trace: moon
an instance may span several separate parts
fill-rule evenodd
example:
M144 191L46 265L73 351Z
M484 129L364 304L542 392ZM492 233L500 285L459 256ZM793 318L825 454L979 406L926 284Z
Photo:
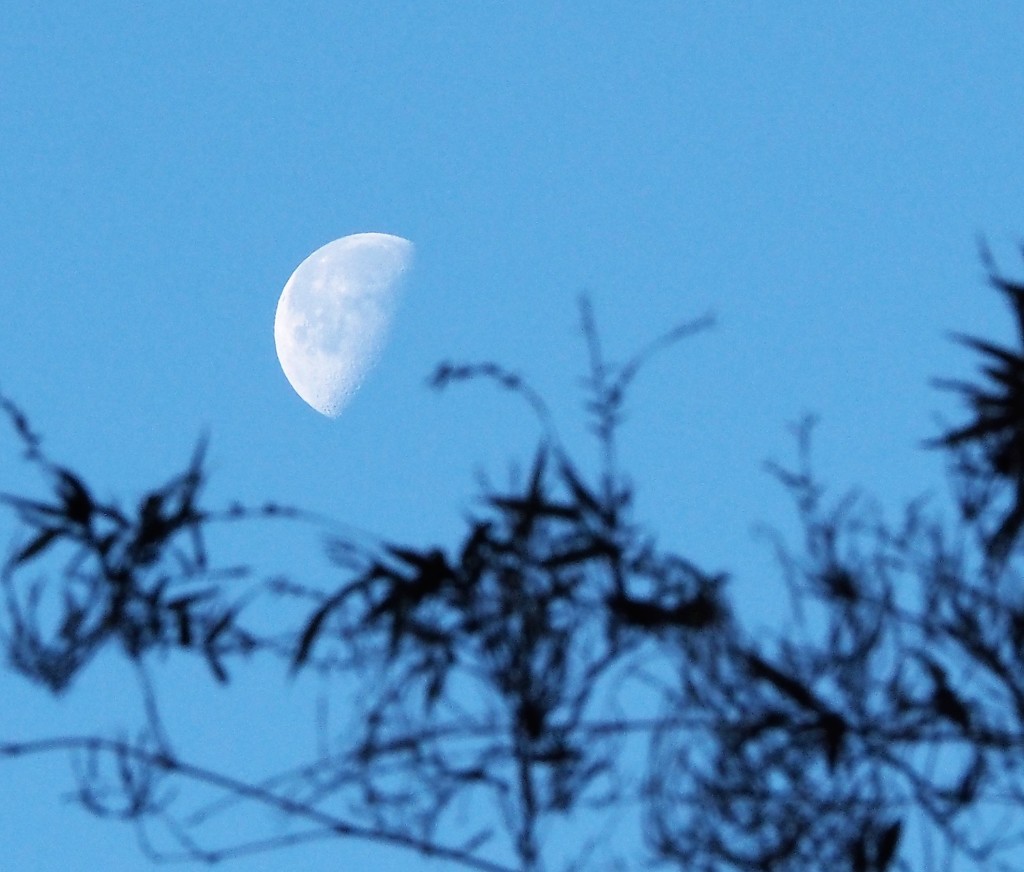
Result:
M412 261L413 244L403 237L376 232L350 235L331 241L308 256L295 270L286 283L277 306L274 328L276 350L283 372L298 395L315 410L329 418L337 418L378 358L395 309L400 284Z

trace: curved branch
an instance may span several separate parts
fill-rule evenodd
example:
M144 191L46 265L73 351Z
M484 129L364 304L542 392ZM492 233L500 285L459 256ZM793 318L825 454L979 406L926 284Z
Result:
M165 753L149 751L122 741L89 736L62 736L18 742L0 742L0 757L12 758L63 751L79 751L114 754L223 790L314 824L336 836L356 838L407 849L434 859L446 860L482 872L517 872L514 868L472 856L467 852L403 834L354 824L320 810L310 805L275 793L269 789L230 777L206 768L171 757Z

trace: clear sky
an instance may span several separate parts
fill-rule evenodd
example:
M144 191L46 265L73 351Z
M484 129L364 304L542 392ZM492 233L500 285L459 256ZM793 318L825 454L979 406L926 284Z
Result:
M770 553L750 533L756 521L787 522L788 503L761 463L792 456L787 422L818 412L817 454L822 475L840 487L861 483L892 508L923 491L942 492L941 464L917 445L936 430L932 413L956 407L928 387L929 377L966 371L970 359L944 338L949 328L1006 336L1011 324L985 284L973 241L983 232L1010 273L1024 232L1024 67L1019 60L1024 11L1018 3L635 3L317 2L33 3L10 0L0 31L0 387L24 407L53 455L84 473L103 495L131 499L181 468L203 428L211 432L212 499L291 502L415 545L454 535L471 505L478 470L500 481L514 458L528 459L538 428L518 403L475 384L437 396L424 383L438 361L494 359L523 372L554 406L564 439L592 459L581 421L579 383L585 360L577 326L577 296L590 293L611 355L623 357L675 322L714 311L719 327L658 357L637 381L623 438L623 459L639 486L638 511L668 546L709 568L731 570L753 621L777 597ZM380 363L338 420L318 416L291 389L275 358L272 320L282 286L302 258L332 239L364 230L397 234L415 242L417 258ZM58 799L71 783L64 759L0 765L0 865L11 869L136 871L142 864L129 829L95 822ZM123 676L101 662L73 697L56 705L18 679L1 675L0 738L40 735L82 709L111 728ZM217 754L311 734L307 701L269 681L242 729L220 729L199 713L193 726ZM314 544L264 530L245 547L296 573L325 573ZM284 868L336 869L356 856L340 843L236 862L238 872ZM11 434L0 430L0 489L27 487ZM165 682L170 701L187 685Z

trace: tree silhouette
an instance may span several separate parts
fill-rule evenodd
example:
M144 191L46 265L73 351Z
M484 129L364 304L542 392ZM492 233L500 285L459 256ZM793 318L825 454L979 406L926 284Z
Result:
M802 537L796 545L774 535L780 575L793 605L793 625L773 638L747 633L731 604L726 574L666 550L631 514L633 488L617 461L616 441L627 390L650 356L710 325L708 317L680 325L622 364L606 360L586 301L581 318L589 356L586 409L602 457L597 475L587 476L560 439L543 399L517 374L495 364L440 365L431 381L437 389L473 379L490 380L530 406L543 431L526 471L506 488L487 487L456 543L419 546L333 535L326 550L340 580L328 591L295 578L261 581L241 566L215 567L205 542L214 526L281 517L314 524L317 519L278 504L210 510L203 505L205 439L182 474L145 495L133 509L99 501L81 478L49 457L18 405L0 399L30 462L50 484L50 498L1 495L22 533L3 567L2 639L10 667L51 693L66 693L102 649L117 650L140 673L147 715L137 739L88 735L0 739L0 757L74 751L79 802L96 814L134 821L149 853L215 861L313 838L354 838L398 846L466 868L489 870L670 866L684 870L1013 868L1024 833L1024 615L1017 548L1024 523L1024 438L1021 434L1024 354L976 338L957 337L982 355L983 384L940 381L963 395L973 418L926 444L946 454L958 515L951 524L920 500L890 523L870 500L856 494L830 495L812 468L812 420L795 428L796 461L769 468L794 501ZM146 679L168 650L200 659L215 682L227 683L248 654L270 655L294 674L317 673L352 707L352 727L339 745L311 753L307 763L256 782L201 766L177 755ZM208 829L223 813L246 804L274 809L292 828L250 841L215 842ZM984 250L993 284L1009 298L1024 336L1024 287L1002 277ZM280 606L281 624L268 633L249 617L256 595Z

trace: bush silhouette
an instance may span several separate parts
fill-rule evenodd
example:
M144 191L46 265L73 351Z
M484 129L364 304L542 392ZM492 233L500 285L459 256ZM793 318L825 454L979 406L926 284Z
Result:
M544 401L521 376L496 364L441 364L430 381L438 388L473 379L489 380L527 404L543 427L526 474L506 488L488 487L457 541L426 546L331 537L326 553L340 580L328 591L291 579L247 580L301 621L268 634L254 625L236 583L247 570L216 565L205 544L211 527L271 517L315 525L317 519L279 504L213 510L203 505L205 439L181 474L146 494L133 509L100 500L78 474L52 460L18 405L3 397L3 410L51 492L47 498L2 495L22 534L3 566L2 638L9 666L50 693L67 693L103 649L115 650L145 671L161 668L155 654L172 650L201 659L214 682L227 683L253 651L273 656L295 675L314 670L359 701L356 723L340 749L257 783L200 766L175 754L155 704L136 740L88 734L0 740L0 756L79 751L79 801L95 813L144 823L182 855L211 862L317 835L392 844L472 870L543 870L566 860L551 827L567 823L574 868L638 868L665 863L684 870L924 869L939 848L961 867L1012 868L1024 820L1024 609L1017 566L1024 513L1024 351L958 336L981 355L981 382L938 381L963 396L971 418L925 444L945 453L959 516L949 525L919 501L892 524L863 496L829 494L813 470L811 420L796 428L796 460L770 469L792 498L803 534L797 546L776 538L782 584L794 602L794 628L769 639L746 632L733 607L726 573L667 550L631 516L633 486L618 465L616 441L628 387L652 355L711 325L708 317L678 326L621 365L607 361L587 301L580 307L589 360L585 407L603 462L589 478L557 434ZM241 803L273 808L296 828L253 842L213 843L204 830L223 808ZM1024 286L1003 278L984 252L994 286L1008 298L1024 338ZM621 828L636 824L636 836L617 842ZM178 788L172 801L161 787L171 780Z

